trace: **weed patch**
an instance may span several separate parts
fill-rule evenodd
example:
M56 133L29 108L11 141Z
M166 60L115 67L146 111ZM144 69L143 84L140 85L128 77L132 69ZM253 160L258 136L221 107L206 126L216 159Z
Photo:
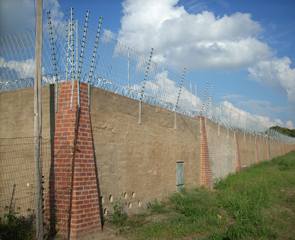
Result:
M10 211L4 215L4 219L1 219L0 224L0 239L3 240L8 240L12 239L19 240L25 240L34 239L35 235L35 217L34 215L30 215L27 217L22 216L18 216L18 214L12 211Z
M130 216L126 222L130 227L130 231L125 231L121 234L127 238L144 239L255 239L294 239L295 231L295 151L283 156L270 161L266 161L248 168L244 169L242 173L232 174L226 178L216 183L214 190L207 190L203 187L190 189L182 188L181 191L172 194L163 201L159 202L157 200L147 204L147 210L144 214L138 215Z

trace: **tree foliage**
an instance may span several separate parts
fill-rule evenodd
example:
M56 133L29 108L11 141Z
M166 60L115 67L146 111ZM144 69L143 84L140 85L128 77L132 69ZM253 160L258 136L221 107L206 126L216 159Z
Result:
M290 129L282 127L276 126L274 126L269 129L277 130L276 131L291 137L295 137L295 129L290 130Z

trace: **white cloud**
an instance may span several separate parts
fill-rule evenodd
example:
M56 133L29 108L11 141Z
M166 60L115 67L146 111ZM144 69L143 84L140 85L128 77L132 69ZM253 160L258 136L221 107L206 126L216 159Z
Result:
M60 10L60 6L58 2L58 0L45 0L47 1L43 1L43 6L46 11L46 12L50 12L50 15L52 24L57 25L55 24L60 24L62 23L62 19L64 16L64 12L63 14ZM46 17L47 19L47 16Z
M292 121L288 121L287 120L286 125L289 129L294 129L294 126Z
M126 0L123 4L123 11L124 15L121 20L122 26L119 32L119 40L126 44L137 48L138 51L148 53L151 47L155 48L154 59L164 62L169 62L175 66L188 68L189 70L196 69L207 69L212 68L224 70L234 70L246 68L261 60L267 59L274 54L267 44L260 42L256 38L262 30L261 26L256 22L252 20L250 14L237 13L230 16L217 17L211 12L204 11L198 14L190 14L185 10L183 6L176 6L178 0L146 1L138 1Z
M5 59L0 57L0 69L2 69L3 73L4 79L9 80L21 79L30 78L34 78L35 70L35 60L33 59L29 59L22 61L10 61L6 62ZM42 66L42 72L44 75L45 70L44 66L43 68ZM5 72L5 68L10 70Z
M208 115L217 121L221 116L221 120L224 124L229 124L232 126L249 131L263 132L272 126L278 125L284 127L293 128L293 121L288 121L285 123L280 119L271 120L271 118L256 114L253 115L248 112L238 108L228 101L224 101L222 104L222 117L219 103L212 99L212 104L208 101L209 96L208 95L204 103L200 96L195 95L193 91L184 87L182 87L179 104L178 106L183 109L191 111L197 111L198 115L203 108L203 114L208 111ZM176 83L169 78L169 71L163 71L155 75L153 80L147 81L145 87L145 94L150 96L172 104L174 109L178 97L179 87ZM243 102L246 104L259 104L263 105L267 108L271 108L270 103L266 101L251 100ZM136 84L130 87L140 93L141 90L141 85ZM282 109L277 109L277 111L282 111ZM234 96L239 98L242 96Z
M35 29L35 8L36 10L35 0L30 1L28 0L10 0L8 1L0 1L0 23L1 21L0 35L5 35L17 32L21 32L27 30ZM53 25L60 24L62 23L62 19L64 15L60 10L60 6L57 0L44 0L43 3L43 11L44 29L47 29L47 14L48 10L51 14L51 21Z
M291 60L287 57L280 59L275 57L265 61L261 61L254 67L247 69L250 73L249 78L250 79L270 88L277 92L280 92L286 95L291 103L295 105L295 69L290 69Z
M35 25L35 18L34 1L20 0L12 0L10 1L0 1L0 9L1 35L3 35L8 34L14 32L19 32L23 30L29 29L33 29Z

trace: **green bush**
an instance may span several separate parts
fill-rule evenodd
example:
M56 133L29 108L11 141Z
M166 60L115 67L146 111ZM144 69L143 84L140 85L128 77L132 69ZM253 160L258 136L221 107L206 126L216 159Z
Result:
M113 213L108 213L107 216L108 216L107 221L108 221L116 225L120 226L124 225L128 217L126 213L125 212L124 205L125 204L121 203L121 199L120 199L113 204L112 203L113 207Z
M30 215L27 217L21 216L17 216L17 212L10 211L4 215L4 219L0 221L0 239L3 240L11 240L9 239L18 240L26 240L33 239L35 234L35 217L34 215Z

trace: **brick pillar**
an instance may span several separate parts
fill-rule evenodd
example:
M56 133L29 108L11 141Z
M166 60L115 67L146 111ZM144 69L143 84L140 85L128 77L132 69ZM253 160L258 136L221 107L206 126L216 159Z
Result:
M258 143L257 139L257 135L255 135L255 142L256 156L256 162L258 165L259 161L260 163L259 158Z
M282 156L282 150L281 141L279 141L280 147L280 156Z
M276 139L274 139L274 145L275 151L274 155L275 153L275 159L277 156L277 152L276 143Z
M235 129L235 134L236 150L236 172L241 172L241 166L240 161L239 148L238 137L237 132Z
M205 121L206 121L205 117L200 117L201 125L201 165L202 170L201 171L202 185L203 185L208 189L213 189L213 184L211 170L209 154L208 144L206 132L206 128Z
M267 151L267 155L269 162L270 160L270 150L269 141L268 137L266 137Z
M46 206L45 213L45 221L50 223L51 228L55 224L56 232L66 238L70 233L70 239L77 239L101 230L101 223L97 182L94 159L93 146L87 90L87 84L80 82L80 102L81 100L80 114L77 116L77 80L74 83L74 90L72 110L70 108L72 82L63 82L59 99L58 111L56 120L54 144L54 156L50 171L49 196ZM78 123L77 130L76 150L74 155L74 149L75 129L76 123Z

